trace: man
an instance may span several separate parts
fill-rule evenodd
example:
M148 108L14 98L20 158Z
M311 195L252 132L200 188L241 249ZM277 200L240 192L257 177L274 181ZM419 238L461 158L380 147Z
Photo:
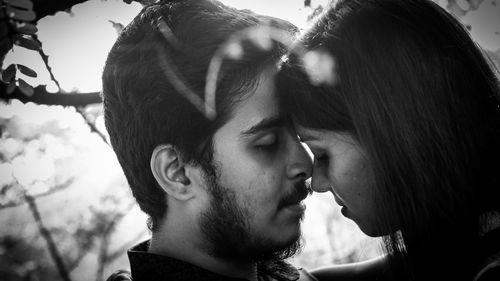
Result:
M216 1L204 0L164 1L146 7L123 32L110 52L103 74L103 93L105 120L112 144L134 195L141 209L149 215L153 239L140 244L129 251L132 279L136 280L297 280L300 272L283 261L299 248L300 224L304 211L302 200L309 194L304 181L311 175L310 159L297 139L285 117L280 115L275 98L273 76L277 69L277 63L285 51L278 43L268 47L243 40L230 60L223 61L218 77L215 104L206 112L198 101L203 100L207 71L212 58L223 44L235 33L265 24L289 32L296 31L291 25L279 20L229 8ZM302 271L302 278L311 278Z

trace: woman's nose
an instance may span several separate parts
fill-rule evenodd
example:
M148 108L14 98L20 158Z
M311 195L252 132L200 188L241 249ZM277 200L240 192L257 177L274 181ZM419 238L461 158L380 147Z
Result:
M331 191L331 184L328 179L328 178L324 176L322 169L314 167L312 175L311 184L312 189L316 192L322 192L320 193Z

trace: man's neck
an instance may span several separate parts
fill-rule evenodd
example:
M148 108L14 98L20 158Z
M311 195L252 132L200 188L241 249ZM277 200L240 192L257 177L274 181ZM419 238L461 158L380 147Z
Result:
M187 233L182 233L179 229L162 227L162 230L153 234L148 252L166 256L187 262L215 273L229 277L240 278L252 281L258 281L256 263L250 260L234 260L218 258L214 257L208 253L207 247L205 246L200 238L201 235L199 231L190 231ZM176 230L174 231L165 231L165 229Z

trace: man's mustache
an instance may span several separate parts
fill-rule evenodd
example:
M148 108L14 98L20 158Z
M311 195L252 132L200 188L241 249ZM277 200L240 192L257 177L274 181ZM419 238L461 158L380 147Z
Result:
M281 208L288 205L298 204L313 192L309 182L305 181L300 181L296 183L295 183L291 192L283 197L280 201L279 206L279 208Z

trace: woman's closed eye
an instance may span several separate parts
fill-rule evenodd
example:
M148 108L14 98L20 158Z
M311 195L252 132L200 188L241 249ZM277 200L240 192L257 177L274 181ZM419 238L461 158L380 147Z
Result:
M325 152L314 152L313 150L314 160L315 164L318 165L328 165L329 161L329 157L327 153Z
M328 155L324 154L323 154L319 156L317 156L315 157L316 161L323 163L328 162L329 158Z

